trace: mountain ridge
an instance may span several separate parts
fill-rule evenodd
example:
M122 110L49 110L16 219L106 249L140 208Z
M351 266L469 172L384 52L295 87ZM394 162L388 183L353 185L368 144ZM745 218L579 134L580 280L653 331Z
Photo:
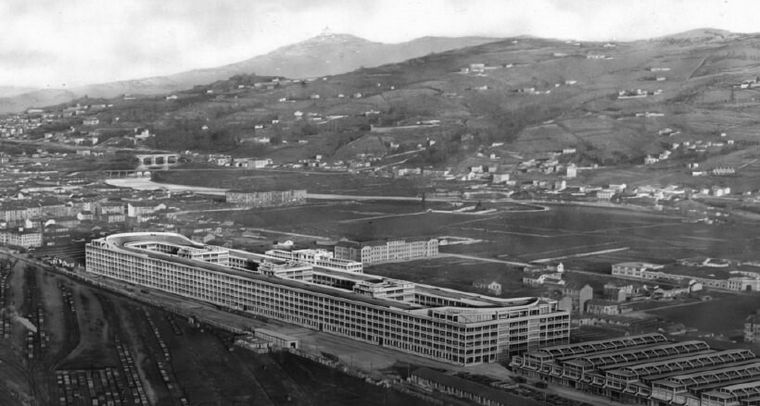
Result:
M154 95L174 92L226 79L237 74L256 74L270 76L280 76L300 79L344 73L363 67L373 67L435 53L495 41L499 39L483 37L425 37L394 44L388 44L370 41L350 34L321 34L314 37L278 48L268 53L230 64L209 68L197 69L166 75L79 86L67 89L41 89L14 94L8 97L0 97L0 113L19 112L31 107L41 107L65 102L80 97L112 98L125 94ZM64 94L72 95L69 99L65 100Z

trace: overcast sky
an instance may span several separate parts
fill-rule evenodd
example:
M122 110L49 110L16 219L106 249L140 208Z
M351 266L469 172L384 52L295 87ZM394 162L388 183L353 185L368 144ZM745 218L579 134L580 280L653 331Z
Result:
M333 33L348 33L379 42L400 42L423 36L458 36L471 35L501 37L525 34L544 37L586 40L623 40L647 38L703 27L719 28L737 32L760 32L760 0L371 0L1 0L0 9L0 85L44 87L60 87L161 75L197 68L217 66L246 59L319 34L327 26Z

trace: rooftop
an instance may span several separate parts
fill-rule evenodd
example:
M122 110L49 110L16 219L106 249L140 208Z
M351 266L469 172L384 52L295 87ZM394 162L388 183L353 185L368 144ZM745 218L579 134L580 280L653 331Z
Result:
M184 258L150 249L150 243L160 243L187 249L213 252L220 248L195 242L179 234L159 232L139 232L118 234L92 241L88 245L103 245L115 250L121 250L165 261L177 262L222 273L310 290L328 295L357 300L379 306L404 310L422 310L436 307L421 304L414 300L383 299L357 293L346 287L361 284L383 284L412 285L415 296L424 295L450 299L448 304L436 308L454 314L464 314L473 312L484 313L493 313L499 311L526 309L547 301L534 297L528 297L505 299L486 296L388 278L376 275L352 273L328 270L314 270L313 275L322 275L324 280L342 281L333 285L263 275L252 271ZM237 250L228 250L231 257L235 257L260 262L267 256Z
M528 354L539 357L563 357L590 353L600 351L618 349L667 342L667 338L664 335L657 333L646 334L610 339L583 342L581 343L562 345L547 347Z

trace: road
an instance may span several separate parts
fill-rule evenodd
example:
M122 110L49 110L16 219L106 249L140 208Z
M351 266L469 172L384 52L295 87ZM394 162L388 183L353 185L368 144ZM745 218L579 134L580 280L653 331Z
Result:
M332 194L323 194L307 193L307 198L317 200L345 200L368 201L375 201L379 200L388 201L414 201L418 202L422 200L422 197L412 196L374 196L354 195ZM442 197L429 197L424 199L429 202L447 202L460 200L461 199Z
M322 240L329 241L330 239L326 237L313 235L304 234L288 232L262 228L248 228L248 230L275 234L292 236L306 238Z
M190 186L160 183L154 182L147 178L112 178L104 180L106 183L113 186L130 188L138 190L153 190L164 189L177 192L181 192L188 191L200 194L223 196L228 189Z
M438 256L443 257L451 257L465 259L487 262L500 263L508 265L515 266L524 267L529 265L528 263L513 261L502 260L498 259L486 258L461 254L443 253Z
M573 254L556 257L539 259L533 261L531 262L538 263L543 263L566 259L571 258L576 258L590 256L601 255L618 252L625 251L631 249L628 247L623 247L621 248L617 248L595 251L590 252Z
M158 183L146 178L114 178L105 180L107 184L119 187L127 187L138 190L149 190L166 189L172 191L188 191L200 194L223 196L228 189L192 186L164 183ZM422 201L421 197L413 196L374 196L354 195L332 194L323 194L307 193L307 199L318 200L341 200L374 201L380 200L389 201ZM438 202L445 202L458 200L454 198L437 197L431 198L426 198L427 201Z

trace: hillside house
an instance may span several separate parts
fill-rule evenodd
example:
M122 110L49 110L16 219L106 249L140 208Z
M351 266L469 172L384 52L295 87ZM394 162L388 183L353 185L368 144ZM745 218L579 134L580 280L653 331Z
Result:
M566 167L566 178L571 179L576 177L577 175L577 168L575 165L571 164Z
M469 66L469 72L471 73L480 74L485 73L486 68L485 64L481 63L471 63Z
M507 183L510 179L510 175L506 173L494 173L492 177L492 183L494 184L498 184Z
M270 165L272 165L273 161L267 158L263 159L253 158L234 158L231 165L233 167L240 168L253 169L257 169L264 168Z

